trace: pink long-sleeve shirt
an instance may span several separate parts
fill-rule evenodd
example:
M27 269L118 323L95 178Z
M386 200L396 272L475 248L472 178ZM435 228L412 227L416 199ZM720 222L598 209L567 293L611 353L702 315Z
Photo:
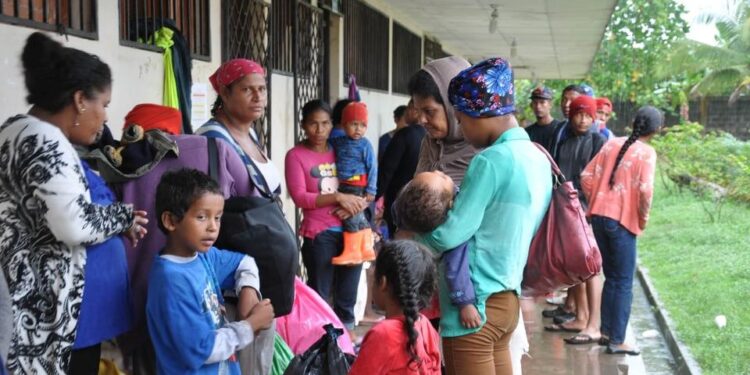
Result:
M288 152L285 159L285 173L287 188L296 206L302 209L303 217L299 233L304 237L313 239L319 233L332 227L341 227L341 220L331 213L334 206L316 207L316 200L319 194L334 194L338 189L338 181L336 172L335 155L333 149L323 153L312 151L301 145L297 145Z
M651 146L638 140L629 147L621 161L615 175L614 186L610 188L609 181L617 156L627 137L620 137L613 139L606 143L581 174L581 185L589 203L588 216L594 215L601 216L616 220L633 234L638 235L644 230L649 217L652 199L656 160L656 152Z

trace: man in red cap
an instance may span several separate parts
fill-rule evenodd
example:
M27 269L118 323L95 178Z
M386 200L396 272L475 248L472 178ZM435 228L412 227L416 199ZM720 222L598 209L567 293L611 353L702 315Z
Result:
M613 107L611 102L608 98L604 97L596 98L597 110L597 116L596 118L599 131L606 139L610 139L614 137L614 134L607 128L607 124L611 116Z

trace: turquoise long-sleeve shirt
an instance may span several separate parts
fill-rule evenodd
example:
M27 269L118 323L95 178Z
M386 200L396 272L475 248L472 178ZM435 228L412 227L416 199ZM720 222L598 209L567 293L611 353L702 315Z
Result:
M460 192L445 222L429 234L421 236L420 240L439 254L468 241L469 267L477 298L476 306L482 318L482 325L486 322L485 303L492 294L504 291L513 291L520 295L520 286L531 240L536 232L549 206L552 190L551 168L548 159L531 143L527 134L522 128L512 128L503 133L494 143L472 159L462 183ZM480 330L464 328L460 323L458 307L451 305L442 267L439 284L441 314L441 336L446 337L463 336Z

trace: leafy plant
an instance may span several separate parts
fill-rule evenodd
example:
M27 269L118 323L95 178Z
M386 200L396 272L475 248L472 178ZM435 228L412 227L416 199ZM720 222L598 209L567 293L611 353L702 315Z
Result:
M685 123L668 129L663 136L655 138L652 143L657 150L664 174L677 183L690 188L704 197L712 205L703 205L711 221L719 220L721 214L721 210L727 198L750 204L750 144L738 140L729 134L722 132L708 132L698 123Z

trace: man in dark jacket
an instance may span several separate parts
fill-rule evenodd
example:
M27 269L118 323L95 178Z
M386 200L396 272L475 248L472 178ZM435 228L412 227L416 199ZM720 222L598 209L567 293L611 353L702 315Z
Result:
M531 107L537 120L535 123L525 128L531 141L539 144L546 148L548 152L551 152L550 148L550 144L555 132L556 126L561 122L551 116L552 102L552 93L550 89L544 86L539 86L532 91L530 107Z
M426 132L425 128L417 123L418 115L411 100L404 115L408 125L396 131L384 152L379 167L378 176L377 197L384 196L384 219L388 225L389 233L394 233L395 227L391 211L391 207L402 187L411 180L414 175L419 158L421 144Z

